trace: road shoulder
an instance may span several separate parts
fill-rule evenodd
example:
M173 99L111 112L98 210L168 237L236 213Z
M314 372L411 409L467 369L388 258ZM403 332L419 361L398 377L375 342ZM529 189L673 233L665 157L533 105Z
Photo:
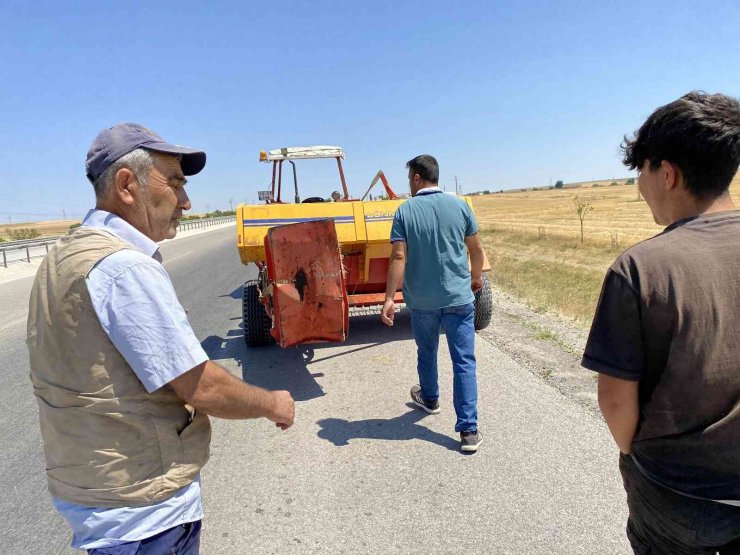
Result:
M600 417L597 399L597 374L581 367L580 362L587 337L588 331L573 321L555 315L535 311L514 297L494 288L494 310L491 323L488 328L479 332L480 336L507 354L525 368L548 384L554 387L566 396Z

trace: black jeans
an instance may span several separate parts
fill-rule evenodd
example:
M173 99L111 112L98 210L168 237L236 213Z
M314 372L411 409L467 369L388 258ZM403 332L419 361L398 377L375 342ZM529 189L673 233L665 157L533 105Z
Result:
M111 547L107 547L89 550L87 555L199 555L201 520L172 527L154 536L143 540L130 542Z
M674 492L646 478L629 456L620 455L619 465L627 495L629 514L626 532L635 554L650 555L713 554L718 552L723 555L740 555L740 507L687 497Z

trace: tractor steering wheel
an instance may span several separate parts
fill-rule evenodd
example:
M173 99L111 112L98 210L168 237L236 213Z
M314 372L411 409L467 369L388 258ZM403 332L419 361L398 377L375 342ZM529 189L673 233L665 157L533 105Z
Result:
M317 196L313 196L315 197L309 197L303 200L302 203L314 203L325 202L324 198Z

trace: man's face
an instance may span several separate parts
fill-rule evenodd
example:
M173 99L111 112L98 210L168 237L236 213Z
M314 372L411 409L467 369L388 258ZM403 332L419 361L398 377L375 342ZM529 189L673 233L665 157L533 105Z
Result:
M416 193L420 188L421 179L419 175L414 173L412 169L409 169L408 175L410 191L412 195Z
M147 186L142 189L141 203L139 207L140 223L144 229L139 229L151 239L156 242L175 237L179 219L184 211L192 207L184 188L186 180L177 157L159 153L152 153L154 161L148 175Z
M638 179L638 189L648 205L657 224L662 225L670 225L671 221L666 221L666 217L663 213L664 209L664 197L665 191L663 174L664 170L662 166L654 170L650 169L650 160L645 160L642 166L639 170Z

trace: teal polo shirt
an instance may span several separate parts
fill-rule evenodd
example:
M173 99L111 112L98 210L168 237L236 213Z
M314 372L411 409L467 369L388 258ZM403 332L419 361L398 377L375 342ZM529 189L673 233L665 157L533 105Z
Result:
M395 214L391 232L391 242L404 241L407 246L407 258L405 268L403 291L405 302L409 308L419 310L433 310L467 304L474 301L465 238L478 233L478 226L473 212L465 201L455 196L447 194L436 188L428 188L420 191L413 197L399 206Z

